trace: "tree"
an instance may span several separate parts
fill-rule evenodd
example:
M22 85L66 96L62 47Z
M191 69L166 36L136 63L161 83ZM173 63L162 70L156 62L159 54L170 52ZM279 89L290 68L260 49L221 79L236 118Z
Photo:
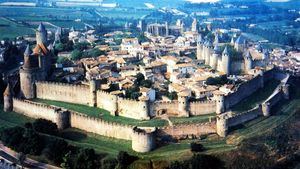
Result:
M95 151L92 149L80 149L78 154L75 156L74 161L74 169L93 169L97 168L96 157Z
M56 139L52 141L46 146L46 147L43 152L43 153L48 159L52 161L56 164L61 164L63 161L64 156L68 151L68 143L65 141L60 139Z
M135 157L130 155L126 152L124 151L120 151L118 154L117 158L118 164L118 166L122 169L124 169L138 158Z
M190 144L191 148L191 151L194 152L200 152L204 151L204 147L201 143L195 142L194 142Z
M73 45L74 49L81 51L86 50L84 49L88 49L89 43L87 42L78 42L80 43L76 43Z
M75 61L81 59L83 54L81 51L76 49L77 50L72 51L71 56L71 60Z
M57 135L58 131L57 125L51 121L44 119L38 119L34 121L32 125L34 130L38 132L52 135Z

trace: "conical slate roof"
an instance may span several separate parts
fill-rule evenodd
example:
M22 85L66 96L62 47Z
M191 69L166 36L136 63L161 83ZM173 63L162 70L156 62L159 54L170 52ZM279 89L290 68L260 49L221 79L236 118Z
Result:
M220 52L220 47L217 45L215 45L214 49L214 53L217 54L221 53Z
M245 39L241 36L239 36L236 41L235 43L238 44L244 44L245 43Z
M46 29L43 23L41 22L38 27L37 30L37 31L41 32L45 32L46 30Z
M25 56L28 56L32 54L32 52L30 48L29 44L28 44L24 53Z
M225 55L229 55L228 47L226 46L222 54Z

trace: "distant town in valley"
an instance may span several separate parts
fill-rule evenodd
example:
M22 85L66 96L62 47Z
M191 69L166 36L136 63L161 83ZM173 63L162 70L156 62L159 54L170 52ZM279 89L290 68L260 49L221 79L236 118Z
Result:
M0 169L40 168L45 169L223 169L296 169L300 167L300 43L300 1L294 0L116 0L0 0L0 93L4 94L0 98Z

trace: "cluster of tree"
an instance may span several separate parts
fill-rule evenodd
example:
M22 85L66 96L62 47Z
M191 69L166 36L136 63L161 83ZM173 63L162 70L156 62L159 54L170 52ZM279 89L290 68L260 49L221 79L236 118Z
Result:
M218 158L214 156L201 154L194 154L192 158L188 160L180 161L176 161L170 164L169 169L224 169L224 163Z
M128 98L135 99L139 99L137 98L141 95L140 92L140 87L142 87L151 88L153 84L151 80L146 80L143 74L142 73L138 73L136 76L136 81L135 79L133 87L130 88L125 91L125 97Z
M27 154L33 155L42 156L46 158L55 164L60 166L65 169L93 169L97 168L102 169L106 169L117 168L124 169L134 161L138 158L130 155L126 152L120 151L116 159L108 157L106 154L98 154L92 149L80 148L72 145L67 142L63 139L58 137L60 136L56 124L50 121L42 119L38 119L32 123L26 123L23 127L19 126L11 128L8 128L0 132L0 138L4 145L9 147L17 152L21 152L26 155Z
M219 77L211 77L207 78L206 83L208 85L223 85L229 82L228 81L228 80L226 75L223 75Z
M170 100L177 100L178 98L177 92L173 92L169 93L168 91L167 96Z
M95 48L92 49L83 51L78 49L73 50L71 54L71 60L80 60L82 58L86 58L97 57L103 55L105 55L105 52L100 50L101 49Z

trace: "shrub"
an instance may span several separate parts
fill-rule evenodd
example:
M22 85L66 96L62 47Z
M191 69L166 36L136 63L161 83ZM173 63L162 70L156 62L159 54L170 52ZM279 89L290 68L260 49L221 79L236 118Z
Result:
M57 125L54 123L48 120L44 119L38 119L34 121L32 125L34 130L38 132L52 135L57 135L58 131Z
M204 146L202 144L195 142L194 142L190 144L191 150L193 152L200 152L204 151Z

